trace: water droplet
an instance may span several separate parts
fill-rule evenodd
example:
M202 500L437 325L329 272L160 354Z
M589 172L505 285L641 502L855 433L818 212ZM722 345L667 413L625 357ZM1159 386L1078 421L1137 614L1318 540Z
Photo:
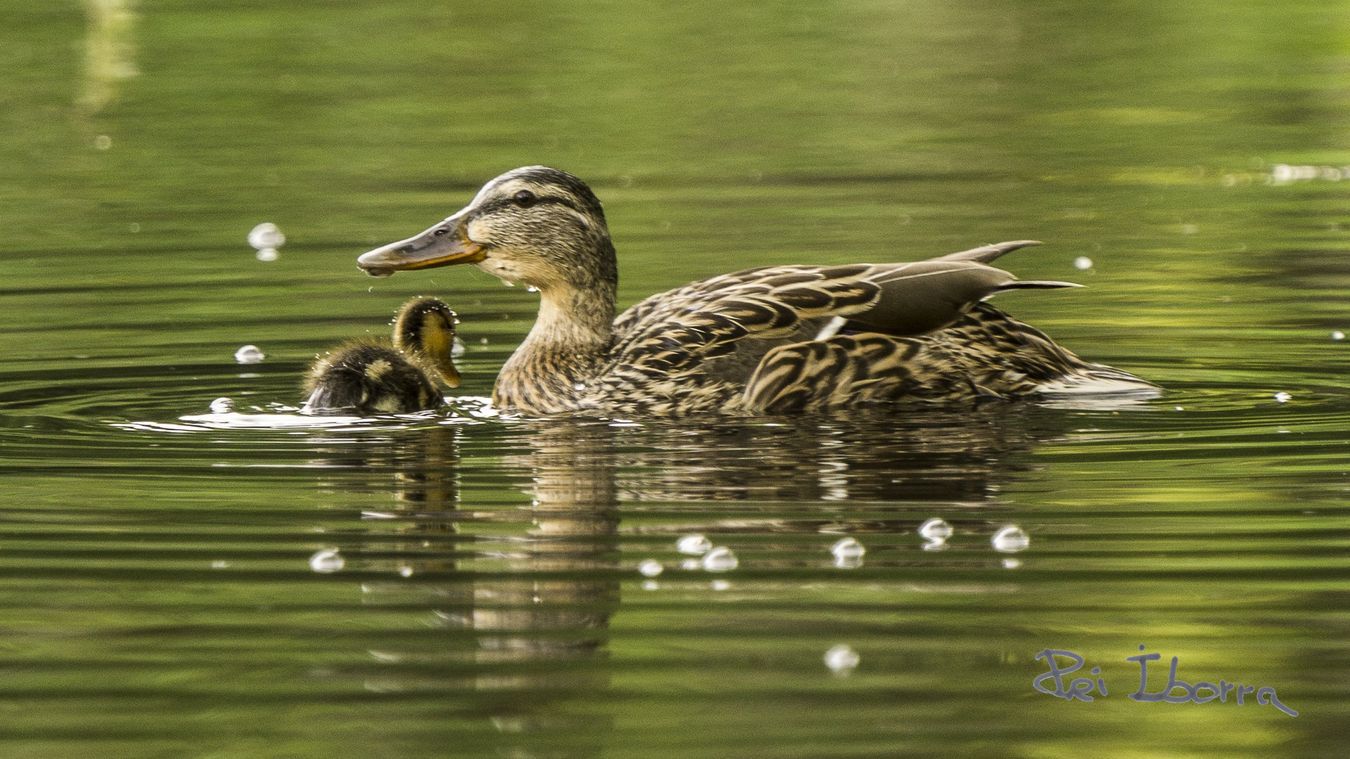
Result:
M701 565L698 559L685 559L680 562L680 569L686 571L694 571L700 569Z
M991 543L995 550L1004 553L1015 553L1026 549L1029 545L1029 536L1019 526L1009 525L998 530L991 539Z
M1009 557L1002 560L1002 566L1006 569L1016 569L1022 566L1022 562L1018 559Z
M345 560L340 554L338 549L323 549L310 556L309 564L312 571L325 574L334 573L343 569L345 565Z
M1184 407L1180 405L1174 406L1174 410L1179 412L1184 411Z
M248 344L241 347L235 352L234 357L237 363L244 364L253 364L262 362L266 357L264 352L255 345Z
M1273 396L1274 400L1279 403L1285 403L1291 400L1294 397L1288 392L1281 391L1275 393Z
M928 540L939 541L944 541L953 534L953 528L941 518L930 518L923 523L918 529L918 534L922 537Z
M211 413L218 414L224 414L234 412L234 402L229 397L221 397L212 401L209 406Z
M832 647L824 653L823 660L825 664L836 676L847 676L860 664L860 656L856 651L846 644L840 644Z
M649 580L642 581L641 588L645 591L654 591L659 589L659 583L654 580Z
M586 390L586 383L578 382L573 385L574 390L580 392Z
M646 559L639 563L637 568L640 574L646 577L651 578L657 577L664 571L664 567L659 561L652 559Z
M949 547L945 539L934 538L932 539L926 539L921 548L925 551L935 552L947 550Z
M229 567L230 563L225 560L213 560L210 564L211 569L225 569Z
M692 534L680 537L676 543L676 550L680 553L690 555L701 555L706 553L713 547L708 538L700 534Z
M830 549L836 559L845 558L860 558L865 554L866 550L864 546L854 538L850 537L845 537L835 542Z
M413 567L407 565L403 565L398 568L398 573L401 577L408 578L414 576L414 571Z
M480 344L483 345L488 345L489 341L487 337L483 337L481 338L480 339Z
M248 233L247 240L250 246L260 251L266 249L276 249L282 247L286 241L286 237L274 223L264 222L257 225Z
M1336 330L1331 333L1331 340L1336 341L1344 341L1346 338L1346 333L1340 330Z
M710 582L709 586L712 591L726 591L731 587L731 583L724 579L715 579Z
M1084 256L1079 256L1074 259L1073 264L1076 269L1081 270L1087 270L1092 268L1094 264L1091 258Z
M724 572L733 570L738 567L738 560L733 551L725 546L719 546L713 548L703 555L701 562L703 570L711 572Z

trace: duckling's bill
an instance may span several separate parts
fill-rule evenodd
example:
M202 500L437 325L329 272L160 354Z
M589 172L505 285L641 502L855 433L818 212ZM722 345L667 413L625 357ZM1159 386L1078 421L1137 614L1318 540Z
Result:
M457 214L415 236L380 247L361 255L357 260L358 266L372 276L379 277L390 276L396 271L430 268L460 264L476 263L486 258L486 248L470 239L460 214Z

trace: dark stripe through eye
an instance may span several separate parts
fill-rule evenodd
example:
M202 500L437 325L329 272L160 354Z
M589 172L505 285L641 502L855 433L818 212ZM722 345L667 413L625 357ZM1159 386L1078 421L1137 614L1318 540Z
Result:
M493 212L511 206L522 208L529 208L537 205L554 204L562 205L580 213L576 204L569 199L563 197L545 196L536 196L525 189L508 198L498 199L485 203L477 210L476 215ZM521 196L529 194L530 200L522 202Z

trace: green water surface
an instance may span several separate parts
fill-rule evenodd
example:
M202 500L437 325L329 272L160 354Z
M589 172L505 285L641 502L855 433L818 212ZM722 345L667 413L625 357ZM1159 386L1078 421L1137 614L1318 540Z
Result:
M0 592L0 757L404 757L1343 756L1350 729L1350 339L1350 4L1343 2L544 2L15 0L0 15ZM359 252L419 231L461 207L489 177L540 162L586 178L604 202L621 260L621 305L697 278L760 264L911 260L1009 238L1046 241L1002 262L1024 278L1077 280L1088 289L1000 295L1000 304L1088 358L1131 370L1167 388L1158 400L1095 405L1039 403L779 419L501 421L468 400L423 417L317 423L294 414L305 364L342 338L381 333L404 298L435 293L461 312L465 396L488 396L496 371L531 325L537 297L464 267L368 279L353 264ZM1160 690L1172 655L1183 679L1271 686L1298 717L1256 703L1136 703L1139 646L1163 655L1150 683ZM1046 648L1079 652L1109 689L1089 704L1034 691ZM675 542L695 533L735 552L736 568L712 572ZM277 261L259 261L245 238L262 221L286 233ZM1000 552L991 539L1004 526L1020 527L1030 543ZM830 546L850 536L867 550L861 560L837 561ZM955 530L943 544L917 534L934 517ZM267 353L262 364L234 362L245 343Z

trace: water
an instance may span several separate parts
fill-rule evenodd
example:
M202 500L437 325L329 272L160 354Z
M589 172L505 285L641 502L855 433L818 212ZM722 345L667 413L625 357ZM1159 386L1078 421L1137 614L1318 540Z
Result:
M88 0L84 5L19 3L0 34L0 62L8 74L0 146L3 221L0 345L0 604L4 605L0 738L5 756L568 756L1183 755L1340 756L1349 727L1347 654L1347 345L1350 228L1343 3L1041 4L1032 9L932 2L805 7L694 3L638 13L613 3L437 8L410 2L220 6ZM1160 399L1121 405L1037 404L769 420L503 422L475 403L531 322L536 297L464 268L364 278L354 256L443 219L504 168L552 163L590 180L605 203L621 256L623 301L743 265L912 259L1009 238L1047 241L1005 261L1025 278L1080 280L1088 290L1000 295L1002 305L1086 356L1136 372L1168 388ZM386 420L299 417L299 377L314 354L347 337L384 333L398 304L417 294L441 295L461 314L465 398L445 413ZM1180 661L1180 678L1271 686L1299 718L1260 705L1134 703L1140 647ZM1075 651L1100 671L1110 695L1083 704L1034 691L1045 648ZM276 260L258 260L248 232L267 222L286 231ZM696 533L728 552L710 570L675 544ZM992 540L1007 525L1026 533L1025 549L1001 553ZM830 549L850 537L866 554L840 563ZM945 542L918 534L930 518L951 525ZM235 363L244 344L266 354L261 363Z

